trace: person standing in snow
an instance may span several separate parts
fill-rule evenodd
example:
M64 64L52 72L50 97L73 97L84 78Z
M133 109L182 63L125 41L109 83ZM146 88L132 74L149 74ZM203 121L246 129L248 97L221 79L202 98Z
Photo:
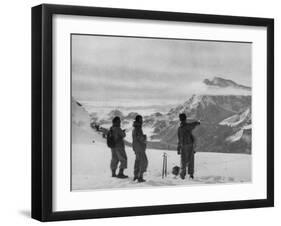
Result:
M115 177L123 179L129 177L126 175L124 175L124 171L127 167L127 156L125 150L124 138L126 135L125 130L121 130L121 121L120 117L114 117L112 121L112 126L110 129L110 133L112 134L113 144L115 144L111 147L112 157L110 166L112 171L112 177ZM120 161L119 172L116 176L116 174L117 166Z
M186 168L188 165L188 173L193 180L194 170L194 150L195 138L192 133L192 130L198 125L200 125L200 122L198 121L188 123L186 115L182 112L179 116L180 122L180 126L178 129L178 146L177 148L178 152L181 156L181 170L180 175L181 179L185 179L186 173Z
M147 168L148 164L148 162L147 157L145 152L146 148L146 143L147 139L146 135L143 134L142 126L143 120L141 115L137 115L133 124L132 139L133 137L133 149L135 153L136 157L134 167L134 181L137 180L141 183L146 181L143 179L143 175Z

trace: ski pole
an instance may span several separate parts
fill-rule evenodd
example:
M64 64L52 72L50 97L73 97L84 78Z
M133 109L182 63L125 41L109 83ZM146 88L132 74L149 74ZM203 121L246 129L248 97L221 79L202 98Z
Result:
M165 177L167 177L167 160L168 162L167 158L167 154L165 152Z
M164 159L165 155L163 153L163 157L162 168L162 180L164 177Z
M167 156L165 152L163 155L163 160L162 175L162 179L167 176Z

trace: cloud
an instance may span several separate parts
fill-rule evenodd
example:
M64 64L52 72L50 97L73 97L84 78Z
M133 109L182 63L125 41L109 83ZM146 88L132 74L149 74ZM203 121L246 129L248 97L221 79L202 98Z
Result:
M235 43L202 41L137 38L114 37L100 36L85 36L73 35L72 40L72 84L73 92L81 100L86 100L135 99L142 100L155 99L184 99L188 96L194 94L204 94L219 95L230 94L237 95L243 91L231 89L210 89L202 83L202 79L219 75L225 78L230 79L243 84L249 84L251 81L251 44L247 43Z

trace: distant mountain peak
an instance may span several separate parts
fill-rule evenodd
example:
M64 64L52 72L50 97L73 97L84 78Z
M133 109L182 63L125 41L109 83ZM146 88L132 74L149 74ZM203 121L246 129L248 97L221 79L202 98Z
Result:
M203 82L205 84L208 86L214 87L225 88L234 88L246 90L251 90L251 87L239 84L231 80L222 78L223 77L214 77L211 79L204 79Z

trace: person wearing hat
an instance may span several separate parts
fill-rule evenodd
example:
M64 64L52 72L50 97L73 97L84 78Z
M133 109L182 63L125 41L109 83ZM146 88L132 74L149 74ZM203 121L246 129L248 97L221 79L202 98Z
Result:
M143 175L147 168L148 164L148 160L145 152L146 148L146 143L147 139L146 135L143 134L142 126L143 120L141 115L137 115L133 124L132 139L133 137L133 149L135 153L136 157L134 167L134 181L136 180L139 182L145 182L144 178L143 180Z
M121 130L121 121L120 117L117 116L113 118L112 122L112 126L110 129L114 142L114 146L111 147L112 157L110 166L112 171L112 177L116 177L122 179L128 178L128 176L124 175L124 171L127 167L127 156L125 150L125 148L124 139L126 135L125 130ZM119 170L119 172L116 176L116 170L119 163L120 163Z
M191 179L193 179L194 175L194 145L195 139L192 133L192 131L197 125L201 125L199 121L187 122L187 119L186 114L182 113L179 116L180 121L180 125L178 129L178 148L177 146L178 153L181 157L181 164L180 175L181 179L185 179L186 173L186 168L188 165L188 175L189 173Z

